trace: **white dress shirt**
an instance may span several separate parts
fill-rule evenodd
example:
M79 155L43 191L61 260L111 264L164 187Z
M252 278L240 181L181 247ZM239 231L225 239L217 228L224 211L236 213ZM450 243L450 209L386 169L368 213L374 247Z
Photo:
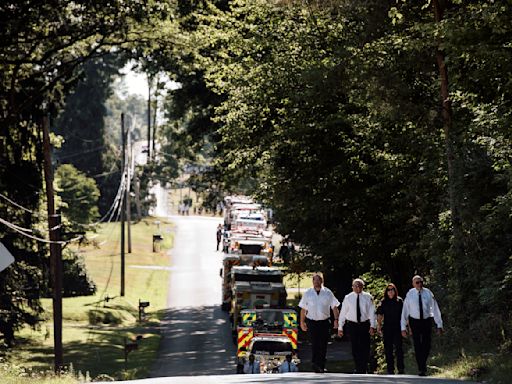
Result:
M344 297L340 314L338 329L342 330L346 321L357 322L357 298L358 294L351 292ZM360 317L360 322L370 321L370 327L376 328L376 323L375 308L372 296L366 292L361 292L359 295L361 316Z
M260 374L260 362L257 360L256 359L252 365L250 361L245 362L243 370L244 374Z
M286 359L279 367L279 373L298 372L298 369L296 365L292 362L289 363Z
M318 321L330 318L330 308L335 308L340 304L330 289L322 286L318 294L314 287L308 289L304 294L299 304L300 307L306 310L306 317L311 320Z
M443 323L439 307L432 292L426 288L422 288L420 291L415 288L411 288L407 294L404 301L401 319L401 329L406 331L406 326L408 322L408 318L420 319L419 300L419 292L421 292L422 303L424 319L433 318L438 328L443 328Z

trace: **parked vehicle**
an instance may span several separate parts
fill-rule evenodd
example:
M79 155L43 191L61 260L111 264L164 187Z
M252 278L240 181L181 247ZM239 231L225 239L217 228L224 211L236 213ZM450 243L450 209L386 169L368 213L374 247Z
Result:
M245 309L270 308L284 308L286 305L286 289L282 283L253 281L238 281L233 284L230 314L230 318L232 325L232 332L236 339L237 328L241 321L241 311Z
M231 305L232 291L232 281L233 277L231 273L232 268L236 266L247 266L250 270L254 266L268 266L268 259L265 255L227 254L223 260L223 265L220 271L220 275L223 279L222 284L222 310L228 311Z

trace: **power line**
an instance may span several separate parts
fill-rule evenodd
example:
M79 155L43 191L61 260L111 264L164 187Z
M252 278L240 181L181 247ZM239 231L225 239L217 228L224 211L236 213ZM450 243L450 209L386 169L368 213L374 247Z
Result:
M6 200L13 205L29 213L33 214L35 213L31 210L21 205L10 199L6 196L0 193L0 197L1 197Z
M69 240L63 241L53 241L35 236L28 233L26 232L28 231L32 232L32 230L20 227L8 221L1 218L0 219L0 223L28 238L41 242L51 244L59 244L64 245L72 242L77 241L83 238L83 236L79 236Z

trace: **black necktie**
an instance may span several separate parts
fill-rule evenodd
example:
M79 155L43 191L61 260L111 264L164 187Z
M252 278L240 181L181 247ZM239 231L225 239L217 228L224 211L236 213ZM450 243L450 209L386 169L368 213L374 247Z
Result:
M361 317L360 300L360 296L358 293L357 298L356 311L357 321L358 323L361 322Z
M252 374L254 374L254 362L252 365L252 369L250 370L252 370Z
M288 362L288 372L291 372L291 369L290 362Z
M419 292L419 309L420 319L424 319L423 308L422 301L421 292Z

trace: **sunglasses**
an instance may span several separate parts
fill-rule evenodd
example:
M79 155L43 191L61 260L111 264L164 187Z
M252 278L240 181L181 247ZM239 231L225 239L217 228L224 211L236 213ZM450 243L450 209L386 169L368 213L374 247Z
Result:
M423 281L415 281L415 285L423 284Z
M387 292L394 291L395 291L395 288L387 288L386 290Z

